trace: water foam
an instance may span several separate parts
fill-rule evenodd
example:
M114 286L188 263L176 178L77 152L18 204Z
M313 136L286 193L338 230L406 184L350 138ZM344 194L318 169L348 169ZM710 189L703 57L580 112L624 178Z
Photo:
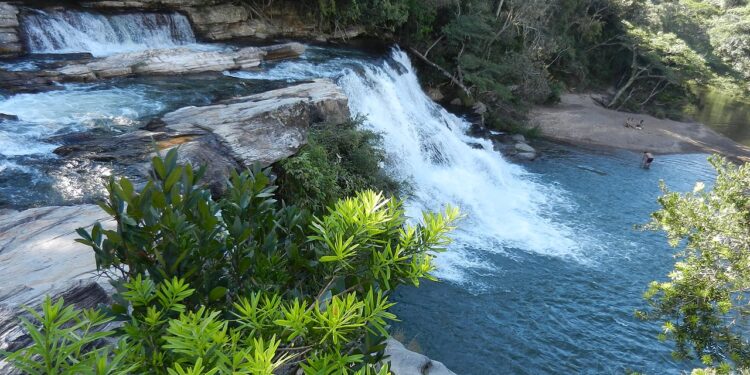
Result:
M365 126L383 135L384 147L389 156L392 173L410 183L413 195L406 204L410 216L419 218L421 210L440 210L445 203L459 206L466 215L455 236L456 242L451 251L438 257L438 276L447 280L470 283L472 278L467 274L494 272L492 261L483 258L487 252L511 255L515 251L520 250L585 262L573 230L554 221L554 211L567 204L562 191L535 181L536 177L519 166L508 162L492 148L491 142L467 136L468 122L450 113L429 99L422 90L408 56L400 50L395 50L386 62L373 63L358 59L341 59L318 63L304 61L280 63L263 72L238 72L226 74L241 78L294 81L322 77L334 78L348 96L351 114L366 116ZM472 148L469 143L482 145L481 149Z
M70 131L81 131L106 126L130 127L137 124L137 118L162 111L164 103L150 99L145 92L146 88L132 87L127 89L115 88L102 89L88 86L69 86L65 90L31 94L18 94L5 99L0 99L0 113L16 115L19 120L5 122L0 128L0 155L11 156L42 154L49 154L58 146L43 140L63 130Z
M32 53L64 53L87 52L97 56L103 56L115 53L134 51L155 48L163 48L194 44L196 40L189 21L185 16L177 13L141 13L110 15L65 10L48 12L42 11L33 11L22 16L22 26L28 47Z
M560 203L555 197L561 196L557 189L534 182L534 177L519 166L508 162L493 150L488 142L466 136L470 124L445 110L428 98L422 90L408 56L400 51L393 51L391 63L365 66L363 72L350 71L338 81L349 98L349 106L353 113L368 116L364 125L384 135L384 146L393 161L394 173L410 181L414 189L413 196L409 201L409 210L413 215L422 210L438 210L446 203L458 205L467 215L457 234L457 244L452 250L458 254L438 257L438 262L442 269L438 274L444 278L460 281L463 277L455 268L488 269L490 264L478 261L477 254L460 254L479 250L493 252L508 252L513 248L547 255L580 259L579 248L573 238L573 231L555 222L545 213ZM472 148L468 143L481 143L482 149Z

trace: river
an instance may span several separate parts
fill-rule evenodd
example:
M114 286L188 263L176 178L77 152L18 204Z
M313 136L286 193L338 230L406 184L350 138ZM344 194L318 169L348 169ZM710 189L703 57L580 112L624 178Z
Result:
M437 258L439 283L427 283L418 288L404 287L395 294L400 322L394 328L407 341L460 374L619 373L631 370L653 373L676 373L691 365L671 361L669 344L657 341L658 324L635 320L634 310L645 307L641 295L651 280L664 278L674 261L662 235L636 230L633 225L647 223L649 214L657 208L658 181L663 180L672 190L688 191L697 180L711 181L713 175L704 155L659 156L650 171L639 169L640 155L626 152L598 153L537 141L543 156L532 163L512 163L493 150L491 141L466 136L470 124L431 101L422 91L408 56L396 48L388 54L375 56L358 51L311 47L302 59L265 65L261 71L227 72L223 77L207 79L125 79L86 85L71 85L50 93L1 96L0 111L20 117L0 126L0 207L21 207L89 201L101 192L101 177L113 173L111 164L68 166L52 153L58 135L79 132L127 132L176 107L206 104L215 100L318 77L332 78L347 94L352 113L367 116L363 126L381 133L390 162L384 166L396 177L410 183L407 210L416 221L421 210L439 210L446 204L458 205L466 215L455 235L455 243ZM160 45L192 45L196 48L227 48L223 46L197 46L180 17L151 20L148 16L107 19L96 15L72 16L36 14L25 25L28 35L37 35L39 52L93 52L99 55ZM69 31L99 24L110 38ZM34 57L14 63L14 69L34 69ZM155 24L154 32L140 33L138 25Z

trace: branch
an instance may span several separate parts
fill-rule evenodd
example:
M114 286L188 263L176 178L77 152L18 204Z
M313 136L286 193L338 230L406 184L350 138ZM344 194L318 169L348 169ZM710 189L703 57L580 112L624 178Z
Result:
M418 57L424 62L431 66L440 72L445 76L450 79L452 83L456 84L458 86L465 92L467 96L471 97L470 91L463 83L459 81L451 74L445 69L436 64L428 59L414 48L410 48L410 51Z
M500 1L497 8L496 13L496 19L498 19L503 5L504 4L504 0L500 0Z
M669 84L669 81L659 81L654 87L654 88L648 97L643 101L640 104L641 107L647 103L649 101L655 96L662 92ZM659 90L659 87L662 82L666 82L665 83Z
M433 43L423 54L425 58L426 58L431 50L432 49L446 36L443 34L436 40Z

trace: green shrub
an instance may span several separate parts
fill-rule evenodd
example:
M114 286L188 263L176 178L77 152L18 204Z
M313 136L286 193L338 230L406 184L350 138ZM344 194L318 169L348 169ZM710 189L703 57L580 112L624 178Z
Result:
M105 230L97 223L90 232L79 228L80 242L93 247L98 269L115 278L115 303L105 311L77 311L47 300L40 315L34 315L42 326L24 322L34 341L31 347L12 353L1 353L14 365L31 373L98 373L209 374L213 373L270 374L285 366L302 369L305 374L384 374L388 372L375 364L381 361L389 322L395 320L388 297L393 289L404 282L419 286L420 279L431 277L433 253L443 251L450 241L447 235L460 215L454 207L441 214L425 213L420 224L407 224L401 201L367 190L336 202L324 216L310 217L293 206L283 206L273 198L275 189L266 173L258 170L231 174L225 196L213 200L207 188L199 183L203 170L194 171L190 165L178 165L176 151L172 150L164 158L154 157L151 180L138 192L127 178L109 181L107 201L100 206L116 220L115 230ZM117 331L91 332L113 319L123 324ZM118 338L118 344L92 345L106 335Z
M380 147L382 141L380 136L372 131L361 129L361 118L340 124L317 124L311 128L308 138L308 144L295 156L281 162L279 168L280 195L283 200L317 213L323 212L325 208L342 198L349 197L360 191L369 190L381 191L390 197L400 191L401 185L385 173L383 166L386 162L386 154Z
M41 327L24 320L24 326L33 339L32 345L12 353L3 353L7 360L18 369L30 374L235 374L272 375L284 366L300 363L305 374L388 374L388 365L366 364L364 355L353 352L346 354L358 337L368 331L383 332L388 321L394 320L395 316L387 311L392 305L382 293L367 293L362 300L354 293L333 296L324 302L309 303L303 299L284 300L277 294L258 292L236 303L230 314L204 307L190 310L182 303L195 292L177 278L159 285L139 276L125 285L122 295L132 308L122 313L125 323L119 330L93 331L113 319L96 310L77 310L70 306L65 307L62 298L54 303L48 298L43 302L41 315L29 309ZM105 343L100 340L109 336L118 338L117 343Z

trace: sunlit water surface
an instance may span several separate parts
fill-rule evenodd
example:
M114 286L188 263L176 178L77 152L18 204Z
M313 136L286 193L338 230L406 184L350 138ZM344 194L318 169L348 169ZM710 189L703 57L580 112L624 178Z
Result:
M395 295L399 303L394 310L403 321L395 326L412 345L432 357L440 360L459 374L559 374L563 373L620 374L633 370L649 374L675 374L698 365L674 362L670 357L671 344L658 342L659 325L635 319L634 311L645 307L642 295L651 279L664 279L675 262L662 234L634 229L634 225L648 223L650 213L658 208L656 200L660 193L658 182L663 179L670 189L680 191L691 190L696 180L711 181L714 175L703 154L659 156L649 171L638 168L639 155L631 153L597 154L563 146L546 145L543 158L525 165L539 183L557 186L570 204L554 213L556 220L580 232L581 257L577 259L536 253L523 248L504 248L493 251L460 249L472 252L476 262L486 267L463 267L462 278L400 289Z

